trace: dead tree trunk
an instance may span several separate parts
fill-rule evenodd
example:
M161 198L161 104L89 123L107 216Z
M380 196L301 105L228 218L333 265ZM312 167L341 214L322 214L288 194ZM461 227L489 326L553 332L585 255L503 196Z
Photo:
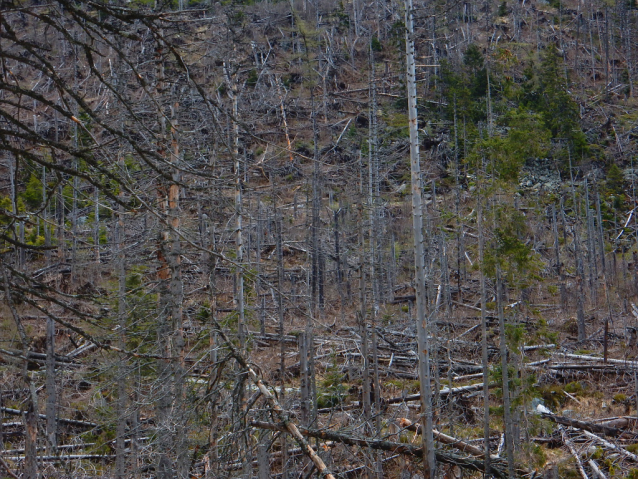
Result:
M55 455L57 447L57 396L55 366L55 325L54 321L51 317L47 317L46 332L47 345L46 360L46 391L47 395L46 408L46 422L47 444L50 455Z
M500 269L498 264L496 270L497 294L497 304L499 323L501 364L504 417L505 427L505 445L506 449L509 479L515 478L514 465L514 450L513 425L509 381L509 368L507 341L505 323L503 304L503 282L500 276Z
M478 223L479 245L480 283L481 311L482 352L482 369L484 381L483 384L483 401L484 419L483 424L485 455L485 462L486 472L489 476L490 470L490 445L489 441L490 435L489 385L489 381L484 378L489 378L489 363L488 342L487 319L487 313L486 304L487 300L484 267L484 257L485 241L483 221L483 199L479 195L478 202L477 213Z
M407 78L411 168L411 184L414 250L415 262L416 310L417 335L419 362L419 372L424 432L423 439L424 455L427 459L424 463L424 471L425 479L433 478L436 474L436 462L432 430L433 426L433 419L428 336L428 321L426 307L425 260L423 230L423 208L422 193L423 189L421 174L418 131L416 79L413 8L412 0L406 0L405 9Z
M120 358L118 365L117 408L116 442L115 447L116 456L115 473L116 479L124 479L126 471L126 465L125 436L126 432L127 372L126 358ZM127 325L126 316L126 278L124 244L124 222L123 207L120 205L116 220L115 229L115 241L117 249L118 298L118 305L119 347L125 350L126 330ZM122 161L120 161L120 168L123 167Z

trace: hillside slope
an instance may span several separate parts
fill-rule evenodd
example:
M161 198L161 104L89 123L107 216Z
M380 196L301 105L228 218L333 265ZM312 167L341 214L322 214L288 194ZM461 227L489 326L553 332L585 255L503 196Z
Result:
M420 414L403 5L390 2L77 2L58 0L54 2L4 2L0 16L0 150L0 217L2 313L2 467L10 477L309 477L324 464L337 477L421 477ZM635 442L638 267L635 212L637 17L636 2L419 2L415 7L419 128L425 204L426 287L438 477L525 476L535 473L553 477L635 477L638 473ZM289 434L294 423L319 454L313 463Z

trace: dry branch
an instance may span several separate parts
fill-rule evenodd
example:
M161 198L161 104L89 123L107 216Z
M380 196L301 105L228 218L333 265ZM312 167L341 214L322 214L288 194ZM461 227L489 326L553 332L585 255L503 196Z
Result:
M603 472L601 471L596 462L592 459L588 460L588 464L594 473L598 478L599 479L607 479Z
M583 434L606 447L635 462L638 463L638 456L630 452L625 449L610 442L586 430L582 430Z
M7 463L4 459L5 458L0 457L0 464L2 465L6 472L11 478L15 479L19 479L19 477L12 471Z
M563 428L560 424L558 427L560 431L562 436L563 442L568 448L570 452L576 461L577 467L583 479L589 479L584 469L581 461L579 456L575 450L571 442L567 436Z
M335 479L328 469L326 465L304 438L297 427L290 419L285 411L273 395L268 389L243 356L234 346L225 334L218 322L213 317L213 323L223 341L230 350L231 354L235 359L248 373L253 382L261 392L266 399L271 409L282 422L282 429L292 435L304 452L314 464L320 474L327 479Z

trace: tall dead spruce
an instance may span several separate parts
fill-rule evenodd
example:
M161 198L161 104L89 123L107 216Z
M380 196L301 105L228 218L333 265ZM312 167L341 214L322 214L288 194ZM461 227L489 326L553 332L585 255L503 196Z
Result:
M436 463L434 447L432 413L432 397L430 379L430 365L428 337L428 321L426 307L425 260L423 229L423 204L422 193L423 189L420 164L417 106L416 75L415 58L413 8L412 0L407 0L405 6L407 83L410 145L412 210L415 269L417 345L418 349L418 368L420 384L422 421L425 432L423 436L423 445L427 460L424 464L426 478L435 477Z

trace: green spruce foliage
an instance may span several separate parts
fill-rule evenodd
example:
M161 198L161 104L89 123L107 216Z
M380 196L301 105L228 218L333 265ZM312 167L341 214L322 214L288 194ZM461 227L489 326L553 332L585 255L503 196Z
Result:
M43 198L42 183L35 175L31 174L26 184L25 190L22 196L23 196L25 202L30 208L35 209L40 207L42 203Z
M517 182L521 168L528 159L542 157L548 153L550 144L550 131L545 127L541 115L520 108L511 111L504 115L499 122L502 126L494 136L478 141L474 150L469 156L469 163L477 167L482 163L490 176L504 182Z
M580 126L580 117L579 108L568 91L568 80L562 57L555 45L550 44L541 56L540 68L535 68L532 63L525 71L525 80L520 91L520 101L522 105L540 114L544 124L549 130L553 139L565 140L577 158L587 153L587 142Z

